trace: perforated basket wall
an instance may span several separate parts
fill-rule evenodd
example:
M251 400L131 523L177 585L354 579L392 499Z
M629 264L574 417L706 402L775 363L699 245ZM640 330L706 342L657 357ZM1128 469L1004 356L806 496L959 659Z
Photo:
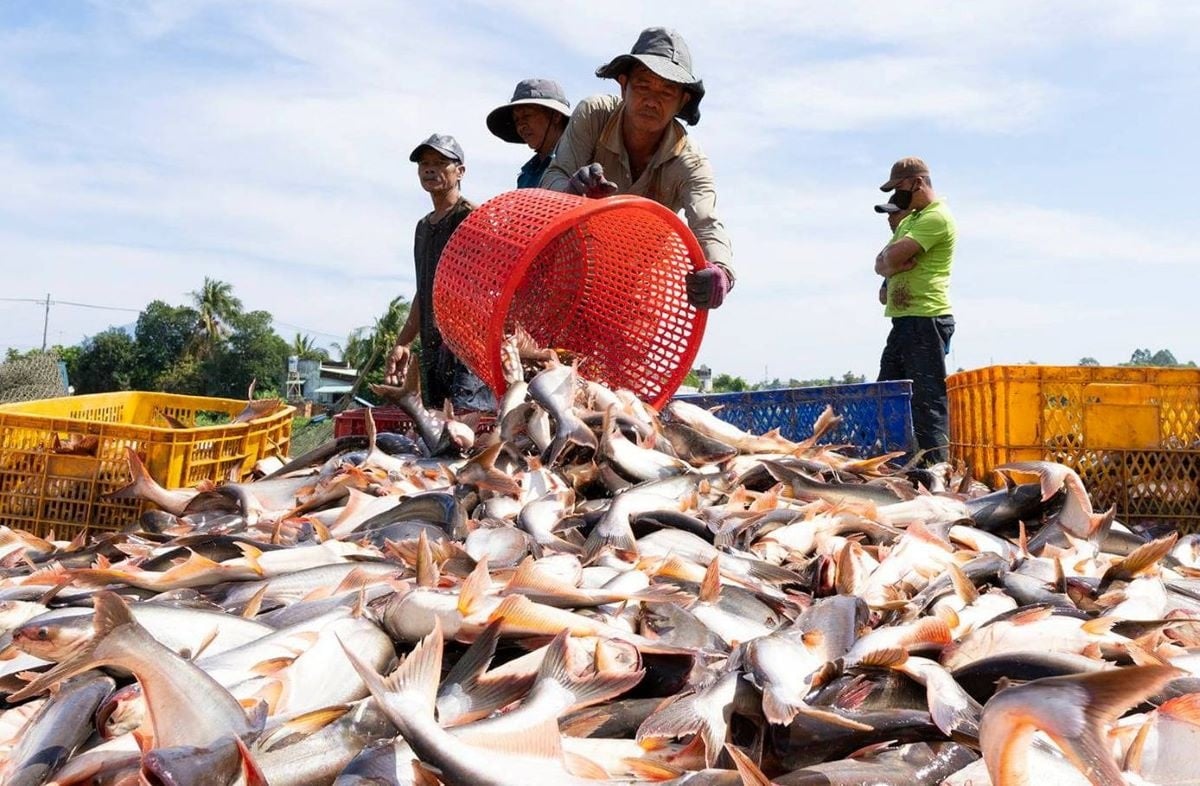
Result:
M1120 520L1137 523L1169 522L1185 532L1200 530L1200 370L1135 367L1097 367L995 366L953 374L947 381L950 412L952 455L971 464L978 476L985 477L995 467L1011 461L1045 459L1073 467L1083 479L1097 509L1116 505Z
M370 410L378 433L390 432L403 434L415 440L419 438L414 424L410 416L398 407L389 407L379 406ZM334 438L367 434L366 409L354 409L337 413L334 417ZM492 432L497 424L494 414L484 414L479 417L476 433Z
M246 405L245 401L153 393L125 392L59 398L0 406L0 524L44 535L52 531L60 538L71 538L83 529L118 530L134 522L149 505L138 500L113 500L105 496L131 482L124 448L131 447L141 455L153 479L169 488L187 488L206 480L245 479L259 459L269 456L288 456L294 408L287 406L269 415L247 422L194 428L199 413L236 417ZM75 437L94 437L96 447L86 455L72 455L54 451L55 436L63 444ZM158 412L194 427L171 428Z
M704 266L703 254L687 226L666 207L633 195L594 200L538 189L524 189L503 194L479 206L454 232L439 261L434 287L434 307L439 328L451 349L500 396L505 389L499 351L504 335L519 323L543 346L570 350L581 358L581 374L615 388L627 388L652 405L662 406L682 383L698 350L707 316L686 300L685 275Z
M787 439L798 440L811 436L813 424L828 404L843 418L842 423L823 437L820 443L850 446L859 456L868 457L899 450L911 452L913 444L911 413L911 381L901 381L769 390L720 394L679 396L681 400L706 408L721 407L716 414L722 419L745 430L760 434L776 427Z

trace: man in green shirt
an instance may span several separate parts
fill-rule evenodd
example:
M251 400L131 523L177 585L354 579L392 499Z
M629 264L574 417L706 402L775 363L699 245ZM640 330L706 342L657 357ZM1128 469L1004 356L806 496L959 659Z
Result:
M887 278L886 316L892 318L892 327L882 354L879 381L909 379L913 382L912 406L914 431L918 447L925 451L926 464L947 460L948 436L945 359L955 327L949 296L949 283L956 236L955 222L945 203L938 198L932 186L928 167L920 158L910 157L897 160L881 190L895 192L891 203L912 211L898 225L891 240L876 257L875 272Z

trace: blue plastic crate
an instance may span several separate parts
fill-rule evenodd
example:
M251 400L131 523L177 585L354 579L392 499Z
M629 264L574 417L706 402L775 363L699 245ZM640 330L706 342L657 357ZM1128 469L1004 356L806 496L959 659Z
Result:
M722 406L716 414L722 419L747 431L761 433L777 427L784 436L795 441L811 436L813 424L828 403L843 419L840 425L821 438L821 444L850 445L859 456L868 457L892 451L912 451L914 445L911 412L912 387L909 380L703 395L680 395L675 398L706 408Z

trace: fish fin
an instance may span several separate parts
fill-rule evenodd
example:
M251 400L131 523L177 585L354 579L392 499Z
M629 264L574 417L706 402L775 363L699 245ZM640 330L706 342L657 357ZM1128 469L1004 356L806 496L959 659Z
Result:
M667 781L679 778L688 773L686 769L660 760L652 759L625 758L620 761L633 776L640 780L657 782L658 781Z
M600 781L608 781L610 776L606 769L591 759L577 753L565 752L563 754L565 769L573 776L586 779Z
M1195 725L1200 726L1200 693L1192 693L1170 699L1159 706L1158 711L1173 718Z
M235 545L242 553L249 567L260 576L264 574L258 558L262 556L263 552L252 544L241 541L236 541Z
M417 644L396 670L385 679L368 664L364 662L338 637L345 654L384 713L401 732L409 728L406 718L414 710L434 717L437 691L440 674L444 643L440 620L435 618L433 630Z
M577 678L571 674L567 658L568 654L567 642L569 631L560 631L548 647L540 669L538 679L551 679L572 695L575 700L570 709L579 709L615 698L638 684L644 675L643 669L633 672L598 672L585 678Z
M479 562L460 586L457 608L462 617L467 617L477 610L484 595L491 585L491 580L486 554Z
M802 644L811 649L821 646L824 642L826 638L825 632L818 628L815 628L803 633L801 637Z
M975 585L955 563L951 562L947 564L947 569L956 593L963 602L968 605L974 604L979 599L979 592Z
M246 786L270 786L263 771L254 759L245 742L235 735L234 742L237 747L242 768L242 777L241 782Z
M558 423L555 435L542 458L543 463L548 467L554 467L569 447L573 446L590 449L594 453L598 448L598 443L595 433L582 420L575 418L572 422Z
M726 743L724 748L733 761L743 786L771 786L771 781L757 764L739 748L731 743Z
M256 743L256 747L266 752L290 736L298 734L307 736L317 732L344 716L351 709L351 705L341 704L322 708L290 718L273 730L259 739Z
M1154 719L1152 715L1148 715L1141 723L1133 740L1127 749L1122 764L1122 770L1126 772L1140 772L1146 743L1149 732L1154 725Z
M1081 630L1092 635L1102 636L1111 633L1113 626L1120 620L1116 617L1110 616L1104 616L1087 620L1081 624Z
M953 630L959 627L961 619L958 613L951 607L947 605L940 605L934 609L934 613L937 617L944 620L949 628Z
M791 723L795 716L800 710L801 700L792 701L788 698L780 695L780 691L777 687L768 685L762 692L762 707L763 715L769 723L780 725L786 725Z
M105 499L146 499L147 495L153 493L153 489L157 484L153 479L141 458L135 449L127 445L125 451L132 482L105 495Z
M870 651L855 662L855 666L883 668L896 668L902 666L908 659L908 652L902 647L888 647Z
M444 726L453 726L484 718L496 711L509 705L527 695L534 684L533 675L522 674L493 677L485 676L469 686L469 708L460 712L456 718L449 715L443 716L439 709L439 722Z
M470 478L471 484L481 489L507 496L519 497L522 492L520 484L507 473L495 468L494 463L504 446L504 442L497 442L487 448L482 452L468 461L468 465L457 472L461 476L465 474Z
M1053 609L1048 606L1038 606L1022 610L1009 617L1007 621L1012 624L1017 625L1031 624L1048 618L1053 615Z
M609 712L597 712L596 713L565 719L560 722L560 731L565 737L586 738L591 736L613 717Z
M798 584L801 578L792 570L760 560L752 560L747 564L749 576L762 582L774 585Z
M915 623L909 634L904 640L906 645L921 644L949 644L952 640L950 628L945 620L934 617L926 617Z
M996 471L1001 472L1014 471L1038 476L1042 493L1042 502L1048 501L1062 488L1066 481L1068 472L1074 472L1063 465L1042 461L1027 461L1023 462L1012 462L996 467Z
M39 674L30 682L6 698L10 705L41 693L70 677L98 666L107 664L109 660L95 656L97 649L113 631L126 625L137 625L124 601L114 593L102 590L95 595L93 621L94 635L81 645L76 653L60 662L48 671Z
M698 733L706 724L698 710L696 694L690 693L678 697L673 701L658 708L643 720L636 732L636 739L639 744L646 739L681 737L686 735Z
M255 592L242 611L241 616L246 619L252 619L260 613L263 601L269 587L265 584Z
M283 695L284 690L284 686L283 682L277 679L271 679L252 695L255 704L265 706L268 715L274 715L279 705Z
M417 587L435 587L440 577L440 572L431 549L426 531L422 529L419 534L417 546L416 563L415 570Z
M1101 580L1102 587L1115 580L1129 580L1157 565L1161 559L1171 552L1178 539L1178 532L1173 532L1166 536L1143 544L1137 547L1125 557L1110 567L1104 574Z
M1024 520L1018 522L1019 535L1018 538L1018 544L1019 552L1023 558L1028 558L1030 555L1028 545L1028 535L1026 526Z
M706 570L704 578L700 586L698 599L702 603L714 603L719 600L721 589L719 556L715 556L709 564Z
M291 665L295 661L297 656L279 656L281 657L270 658L259 662L250 667L249 671L253 674L261 676L269 676L275 674Z
M1142 666L1155 665L1169 665L1169 661L1156 654L1152 651L1133 641L1124 644L1123 648L1136 665Z

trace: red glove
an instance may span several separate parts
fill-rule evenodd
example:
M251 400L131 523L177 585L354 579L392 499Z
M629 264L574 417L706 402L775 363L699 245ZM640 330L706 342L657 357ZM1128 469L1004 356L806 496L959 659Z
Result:
M731 286L729 276L723 268L717 265L709 264L705 269L687 274L686 279L687 298L694 307L704 309L714 309L719 307L723 302Z

